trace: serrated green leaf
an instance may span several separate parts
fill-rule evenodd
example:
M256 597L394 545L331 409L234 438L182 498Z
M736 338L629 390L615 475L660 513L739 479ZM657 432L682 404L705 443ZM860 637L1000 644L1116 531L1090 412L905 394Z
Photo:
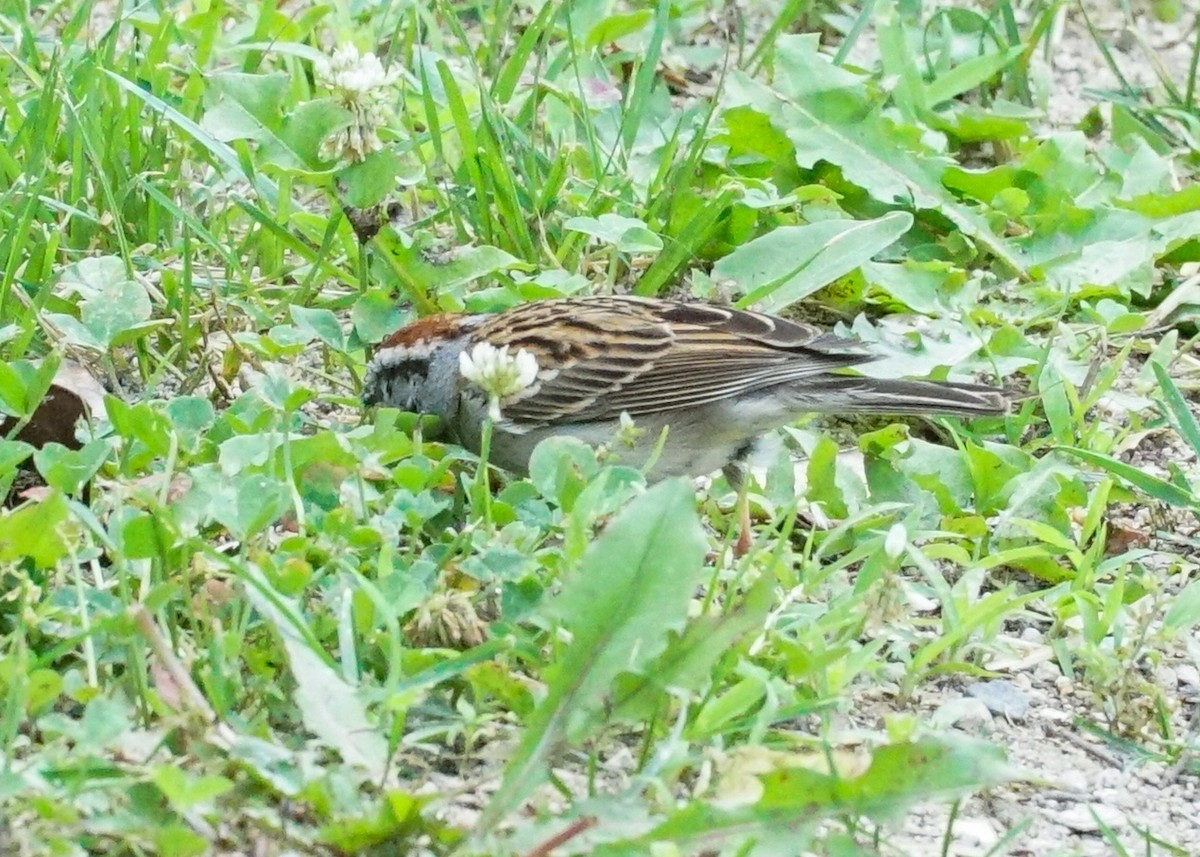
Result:
M712 668L742 637L761 630L774 599L775 580L769 576L762 576L753 586L740 605L722 615L701 617L690 623L682 635L672 638L667 648L651 667L637 674L627 675L613 701L612 716L614 720L629 722L652 719L663 694L669 691L696 691L710 681Z
M296 685L293 698L306 727L325 745L337 751L347 764L361 769L372 782L381 782L386 774L391 754L381 732L371 721L358 691L333 669L308 637L300 618L303 613L294 602L276 592L261 573L254 569L247 591L251 603L272 623L283 642Z
M580 742L600 724L606 697L612 693L614 680L621 672L639 672L652 663L666 645L668 632L683 627L692 593L704 577L703 561L707 545L695 508L695 496L690 481L675 479L663 481L629 504L585 554L579 567L564 579L562 590L549 609L571 633L571 642L546 672L547 693L529 720L500 787L477 826L477 832L487 833L545 778L548 754L562 741Z
M738 71L730 76L723 103L755 109L769 117L773 125L786 134L794 146L797 165L810 170L821 160L840 167L846 178L886 204L938 211L969 237L985 247L1004 266L1017 274L1025 271L1025 262L1015 254L1008 241L995 233L982 215L950 194L941 183L942 171L951 163L943 154L923 149L916 129L904 127L883 116L867 93L864 79L830 63L819 51L819 37L815 34L780 37L774 89Z
M858 775L826 773L818 768L829 758L825 754L773 753L763 748L762 758L775 768L758 776L760 797L746 805L728 806L694 799L645 835L600 845L591 852L602 857L623 857L646 853L654 842L672 842L685 854L697 849L749 853L748 846L755 846L753 853L788 854L802 853L816 826L825 818L866 814L881 820L892 819L912 805L933 795L948 797L1014 778L1002 748L979 741L941 737L910 742L887 745L874 751L869 768ZM741 775L748 779L757 775L748 771Z

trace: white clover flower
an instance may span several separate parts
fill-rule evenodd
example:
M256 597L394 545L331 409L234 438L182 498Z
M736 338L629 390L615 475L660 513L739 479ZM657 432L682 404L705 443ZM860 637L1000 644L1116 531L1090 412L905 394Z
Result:
M508 344L498 348L487 342L479 342L469 352L464 351L459 354L459 366L462 376L488 394L488 416L495 423L501 419L500 401L519 393L533 384L536 380L539 369L536 357L526 349L519 349L514 355L510 355Z
M619 427L616 434L615 443L630 448L635 447L639 440L645 435L647 430L636 425L634 420L626 411L622 411L619 417Z
M907 532L903 524L895 523L889 530L885 538L884 545L884 552L887 557L893 560L898 559L906 548L908 541L908 537Z
M400 68L385 69L377 56L372 53L361 54L353 44L344 44L335 50L332 56L318 61L314 66L317 76L351 115L351 120L348 126L329 135L321 144L321 157L328 159L344 157L353 162L360 162L383 146L377 130L389 120L387 107L391 99L390 89L400 79Z

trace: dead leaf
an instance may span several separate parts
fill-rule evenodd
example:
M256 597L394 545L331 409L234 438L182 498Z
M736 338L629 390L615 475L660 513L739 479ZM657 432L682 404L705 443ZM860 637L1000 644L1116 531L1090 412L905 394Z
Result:
M79 419L102 419L106 417L104 402L105 390L89 372L78 364L63 360L48 391L30 419L16 434L15 439L40 449L51 443L58 443L71 449L79 449L81 445L75 436L75 428ZM0 424L0 430L6 437L16 422L15 418L5 417Z

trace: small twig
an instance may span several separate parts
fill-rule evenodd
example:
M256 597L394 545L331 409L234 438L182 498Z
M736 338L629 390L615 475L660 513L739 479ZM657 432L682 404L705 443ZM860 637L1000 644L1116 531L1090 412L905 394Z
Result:
M574 822L559 833L551 837L541 844L525 854L524 857L548 857L554 849L562 845L596 825L599 821L593 816L584 816Z
M200 714L207 723L214 724L218 719L216 713L193 681L190 675L176 656L170 645L157 627L153 619L143 606L137 605L129 610L135 624L141 634L146 640L155 656L182 691L182 698L190 709Z
M1100 747L1071 732L1064 731L1058 735L1111 767L1118 768L1123 767L1121 760L1112 754Z

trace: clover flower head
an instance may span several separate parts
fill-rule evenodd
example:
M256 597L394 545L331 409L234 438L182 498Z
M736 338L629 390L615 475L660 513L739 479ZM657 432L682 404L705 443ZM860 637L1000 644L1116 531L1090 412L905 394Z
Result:
M329 58L319 60L316 64L316 72L326 86L344 98L354 96L359 98L377 95L378 91L394 85L401 75L398 68L385 69L377 56L372 53L361 54L353 44L347 43L338 47Z
M338 102L352 115L348 126L332 133L321 144L321 157L328 159L345 157L352 162L360 162L383 146L377 130L387 122L390 91L401 75L398 67L385 69L377 56L372 53L361 54L353 44L344 44L336 49L330 57L315 63L315 71L322 84L332 91Z
M462 351L459 356L459 366L462 376L486 393L488 397L488 416L495 423L501 419L500 400L516 395L530 386L536 381L539 368L535 355L524 349L518 349L515 354L510 354L508 344L498 347L486 342L479 342L469 351Z
M616 444L630 448L635 447L641 438L646 434L647 430L636 425L634 420L627 411L622 411L619 417L619 425L615 440Z

